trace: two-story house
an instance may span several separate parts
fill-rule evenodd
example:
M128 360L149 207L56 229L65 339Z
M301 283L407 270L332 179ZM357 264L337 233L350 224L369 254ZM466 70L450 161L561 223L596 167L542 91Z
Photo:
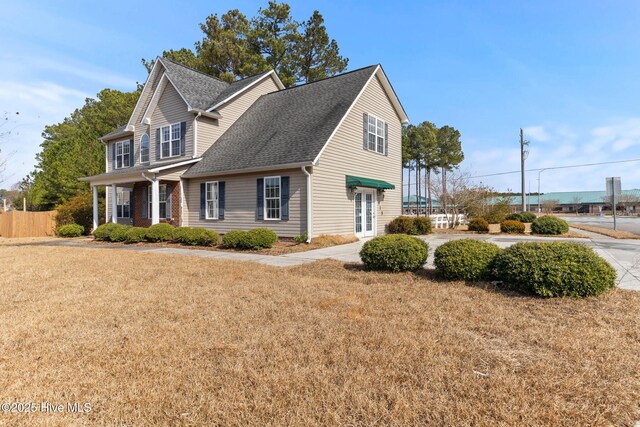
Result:
M322 234L353 234L363 237L384 233L385 225L402 211L401 125L409 121L381 66L371 66L286 90L273 70L229 84L163 58L157 58L128 124L103 137L106 156L106 173L81 179L89 182L94 192L94 229L98 222L98 186L107 186L106 218L111 221L143 226L164 222L179 226L194 226L214 229L222 234L230 230L266 227L287 238L306 233L310 238Z

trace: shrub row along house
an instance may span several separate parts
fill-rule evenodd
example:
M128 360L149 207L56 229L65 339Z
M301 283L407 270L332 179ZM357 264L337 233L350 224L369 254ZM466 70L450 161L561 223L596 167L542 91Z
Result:
M402 211L401 127L408 119L381 66L371 66L307 84L285 89L275 72L271 71L229 84L163 58L157 58L128 124L102 137L106 154L106 173L80 179L91 183L94 197L94 230L98 223L98 186L106 186L107 199L105 216L109 221L144 226L164 222L177 226L194 226L214 229L223 233L231 230L268 227L281 236L333 234L354 234L365 237L383 233L387 223Z

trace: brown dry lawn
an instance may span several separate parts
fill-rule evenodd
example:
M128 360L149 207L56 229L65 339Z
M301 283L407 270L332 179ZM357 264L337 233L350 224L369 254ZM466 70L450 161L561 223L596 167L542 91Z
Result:
M570 226L577 229L588 231L608 236L613 238L620 239L640 239L640 235L624 231L618 230L613 230L601 227L573 223L569 222Z
M462 283L432 281L430 273L397 275L366 272L355 266L327 260L286 270L255 264L116 250L5 245L0 245L0 264L3 269L0 314L0 402L89 402L94 410L84 414L0 414L1 425L413 425L632 425L640 416L640 293L618 290L587 300L529 298Z

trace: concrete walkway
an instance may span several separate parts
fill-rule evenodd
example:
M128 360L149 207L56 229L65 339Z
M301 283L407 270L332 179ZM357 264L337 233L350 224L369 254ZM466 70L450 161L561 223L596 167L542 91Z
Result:
M433 268L433 254L436 248L447 241L459 239L470 238L494 243L503 248L522 241L570 241L582 243L591 247L617 270L617 283L620 288L640 291L640 240L615 239L605 236L580 230L573 230L589 237L587 238L565 238L507 235L475 234L471 235L457 234L433 234L421 237L429 244L429 257L426 264L427 268ZM79 240L70 240L56 239L40 242L17 244L25 245L64 246L88 248L94 249L101 248L137 251L230 260L256 262L272 266L285 267L303 264L323 259L333 259L345 262L356 263L360 262L359 252L366 239L353 243L303 252L274 256L249 253L205 250L181 248L171 248L147 246L100 244L94 244L85 239Z

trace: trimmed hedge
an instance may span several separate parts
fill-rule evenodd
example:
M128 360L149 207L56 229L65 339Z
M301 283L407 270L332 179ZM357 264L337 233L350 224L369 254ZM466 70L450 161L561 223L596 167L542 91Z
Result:
M125 225L121 225L121 226L116 228L110 233L109 240L113 242L125 242L127 238L127 234L132 227L133 229L133 227Z
M417 270L425 264L428 256L428 247L427 243L417 238L401 234L395 235L388 235L376 237L366 242L363 246L360 252L361 259L367 268L374 270L386 270L394 272Z
M399 216L390 221L388 225L388 232L392 234L416 234L415 224L414 217L404 216Z
M59 226L56 231L58 236L61 237L68 238L77 237L81 236L84 232L84 226L77 224L73 223Z
M447 242L438 247L434 253L434 262L436 270L436 274L443 279L452 280L466 280L470 281L485 280L493 278L493 266L496 256L502 251L499 247L493 243L485 242L473 239L462 239Z
M432 223L429 217L418 216L413 219L414 225L414 229L417 235L421 235L432 234Z
M215 231L196 227L179 227L174 230L174 240L180 244L194 246L217 246L218 236Z
M532 223L537 217L534 213L530 212L522 212L518 213L514 213L507 215L505 219L508 220L512 220L519 221L523 223Z
M567 233L569 230L569 224L564 220L554 216L546 215L537 218L532 224L532 231L534 234L551 235L557 235Z
M94 239L101 241L111 241L111 236L116 230L120 230L123 228L127 228L127 226L120 224L110 222L105 224L101 225L94 230Z
M131 227L126 231L125 242L128 243L139 243L145 241L146 239L147 228L141 227Z
M169 224L162 223L150 226L147 230L146 236L146 240L150 242L166 242L174 240L174 234L175 228Z
M263 228L257 228L249 231L233 230L225 234L222 238L222 243L226 246L230 248L247 250L248 249L252 249L256 250L270 248L277 242L277 237L276 233L269 229Z
M511 233L524 234L525 230L525 224L518 220L506 220L501 222L500 226L501 232L507 233Z
M474 231L478 232L483 233L489 232L489 223L483 218L474 218L469 222L468 229L470 231Z
M504 282L506 287L525 293L548 297L568 296L573 297L584 297L597 295L615 286L616 271L604 259L599 256L590 248L579 243L567 242L524 242L510 246L499 254L495 261L495 267L498 278Z

